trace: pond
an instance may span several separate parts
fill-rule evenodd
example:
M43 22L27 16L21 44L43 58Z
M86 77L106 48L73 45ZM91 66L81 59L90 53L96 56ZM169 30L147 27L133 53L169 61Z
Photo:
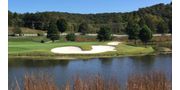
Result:
M133 74L136 73L143 73L155 71L160 71L165 73L167 77L167 78L171 80L172 76L172 55L158 55L154 56L142 56L124 57L104 58L97 58L85 60L81 59L75 60L36 60L10 59L9 62L8 75L9 87L12 87L13 84L14 86L15 80L22 81L25 74L26 73L34 72L32 73L41 72L46 72L53 75L57 84L60 85L65 84L67 80L72 80L73 76L78 75L83 76L89 74L99 74L106 78L113 76L115 76L120 82L121 83L125 85L127 80L128 76Z

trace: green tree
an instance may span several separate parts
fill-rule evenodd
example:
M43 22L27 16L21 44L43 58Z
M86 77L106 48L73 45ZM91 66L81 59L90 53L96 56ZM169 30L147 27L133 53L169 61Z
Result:
M172 30L172 7L172 3L166 4L164 4L160 3L162 4L157 4L152 6L138 9L138 11L134 11L126 13L112 13L92 14L75 14L71 13L53 12L44 12L28 13L24 13L22 14L9 11L8 10L9 15L8 13L9 20L8 18L8 23L10 27L18 26L21 27L26 27L41 30L48 30L48 26L50 21L56 21L60 20L59 17L60 17L68 21L68 29L61 29L64 30L60 32L69 31L73 31L78 32L79 26L80 22L84 22L88 24L89 28L88 30L86 29L80 29L79 31L86 32L94 33L97 32L98 29L103 26L107 26L112 29L112 33L126 33L125 30L128 21L131 20L136 22L137 24L139 21L139 26L142 27L143 27L144 24L148 26L155 34L157 30L157 26L160 21L163 20L168 24L169 32L173 31ZM90 27L92 26L93 28Z
M140 27L142 27L146 24L145 23L144 17L143 19L142 17L138 23Z
M112 38L112 33L110 29L111 28L105 27L101 27L99 31L97 32L98 36L97 34L97 39L100 41L105 41L113 39Z
M157 27L157 32L163 34L168 33L168 27L167 23L166 23L163 21L159 23Z
M69 41L75 41L76 39L76 37L74 33L70 33L66 35L66 39Z
M55 23L51 22L49 25L47 33L47 38L51 39L54 43L55 40L58 40L60 38L58 29Z
M20 27L24 25L22 24L24 24L22 20L22 16L19 14L15 12L16 13L13 13L9 11L8 12L8 25L11 26L16 27L16 26Z
M135 44L136 44L136 40L139 38L139 34L140 28L138 24L131 22L129 22L126 29L128 35L128 39L133 40L135 40Z
M12 21L13 17L13 13L10 11L8 11L8 26L13 26L13 19Z
M149 28L148 26L144 25L142 29L140 30L139 37L141 41L145 44L145 48L148 41L149 42L152 38L152 32Z
M66 31L67 31L68 25L68 24L65 19L61 19L57 21L57 26L58 30L62 33Z
M168 23L169 31L169 33L172 33L172 18L171 18Z
M84 22L85 23L81 23L79 26L78 32L79 32L83 35L84 35L88 32L89 28L88 24Z
M162 18L155 15L149 14L145 14L145 19L146 25L150 28L152 32L156 33L157 32L157 28L156 28L158 24L162 19Z

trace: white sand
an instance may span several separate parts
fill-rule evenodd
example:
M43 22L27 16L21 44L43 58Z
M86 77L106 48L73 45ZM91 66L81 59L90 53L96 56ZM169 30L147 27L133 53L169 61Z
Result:
M58 54L93 54L106 52L111 51L116 51L114 46L118 45L120 42L109 42L108 45L92 45L92 49L88 51L82 51L82 49L78 47L74 46L71 46L59 47L51 49L51 52ZM110 45L112 46L109 46Z
M111 45L115 46L121 43L122 42L115 41L113 42L106 43L109 45Z
M59 54L92 54L105 52L110 51L116 51L115 48L116 47L110 46L97 45L93 45L91 50L87 51L82 51L82 49L78 47L74 46L59 47L57 48L52 49L51 52Z

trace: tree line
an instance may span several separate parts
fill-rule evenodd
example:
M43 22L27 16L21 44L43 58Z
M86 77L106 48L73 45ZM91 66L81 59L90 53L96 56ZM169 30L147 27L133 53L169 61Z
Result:
M152 33L171 33L172 31L172 3L167 4L159 3L161 4L154 5L149 7L141 8L139 10L131 12L121 13L107 13L87 14L70 13L62 12L44 12L28 13L24 13L22 14L14 12L8 11L8 18L9 16L8 23L9 27L26 27L34 29L48 31L49 27L53 24L55 28L51 31L55 32L66 32L70 33L79 32L83 34L90 33L97 33L104 26L109 28L112 33L121 34L129 34L133 35L128 38L131 39L137 39L137 34L139 34L140 28L146 26L150 29Z
M127 27L128 31L128 33L127 33L130 40L135 40L135 44L136 44L136 40L139 39L145 44L146 47L147 42L149 42L152 38L153 37L152 30L146 25L145 24L141 27L140 27L136 24L132 23L134 24L129 24L128 22L128 25L132 25L133 28ZM107 41L112 40L113 36L112 38L112 32L109 27L105 26L103 27L101 27L99 31L97 33L97 40L102 41ZM55 40L59 40L60 36L57 25L55 24L57 23L50 23L49 28L48 26L47 37L48 38L54 42ZM65 38L66 38L67 41L75 41L76 39L76 35L73 33L68 33ZM63 28L61 27L60 27L61 29Z

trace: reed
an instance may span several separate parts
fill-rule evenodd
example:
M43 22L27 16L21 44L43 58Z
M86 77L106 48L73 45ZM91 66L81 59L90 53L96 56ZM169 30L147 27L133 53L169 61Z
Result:
M121 86L116 77L112 77L109 79L108 80L104 78L100 74L92 75L88 75L84 77L79 77L81 76L77 75L70 81L68 80L65 85L58 86L55 82L53 78L53 77L48 74L27 74L24 76L24 80L23 84L24 89L22 90L125 90L119 87ZM130 75L126 83L125 89L126 90L172 90L171 83L171 81L170 81L166 78L165 73L159 72L153 72L149 73L141 74L136 74ZM14 90L21 90L21 89L18 82L16 80L16 88L15 86Z
M160 72L150 72L152 73L140 74L129 76L127 83L127 89L125 90L171 90L171 83L166 77L164 73Z
M118 79L112 78L108 80L105 80L102 76L98 74L99 75L89 76L84 78L86 79L83 79L78 76L74 79L73 84L72 90L120 90L120 85L117 80Z
M58 88L53 79L50 75L44 74L26 74L24 77L24 90L58 90Z

